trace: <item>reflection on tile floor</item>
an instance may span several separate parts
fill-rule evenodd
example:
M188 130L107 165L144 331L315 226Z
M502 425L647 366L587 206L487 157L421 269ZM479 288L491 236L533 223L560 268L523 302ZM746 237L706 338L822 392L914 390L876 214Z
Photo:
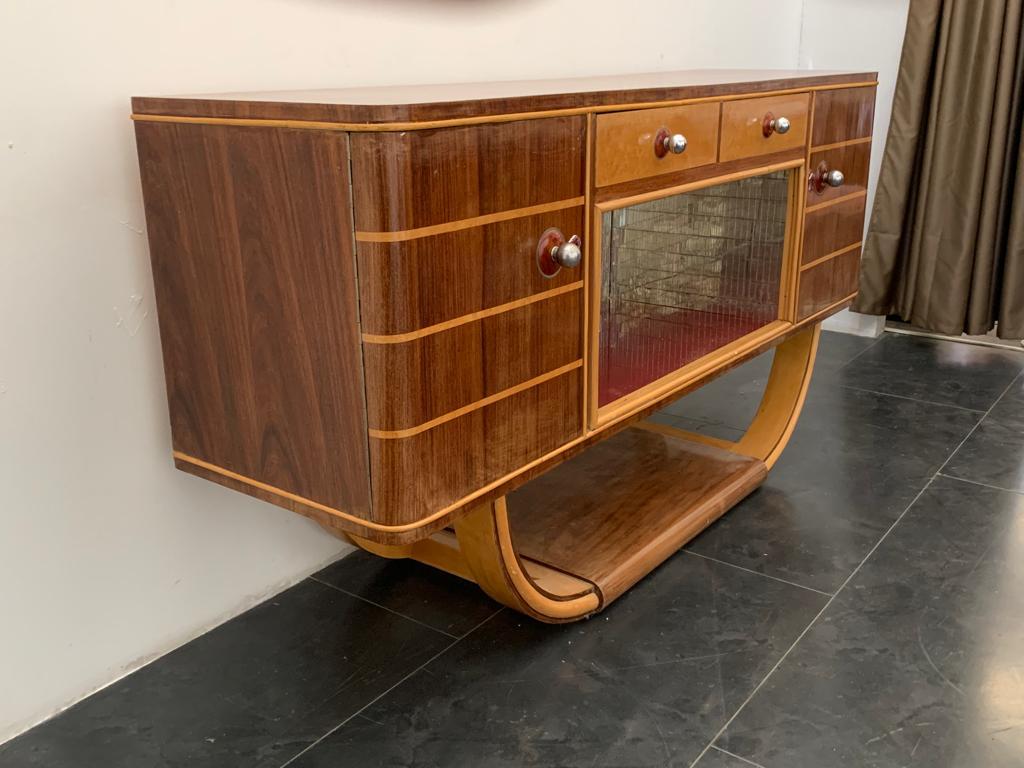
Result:
M825 333L803 418L786 453L763 486L604 613L586 622L558 627L537 624L498 607L470 584L417 565L352 555L0 747L0 766L294 766L697 766L701 768L823 768L829 766L1022 766L1024 758L1024 354L891 334L877 341ZM745 365L662 411L660 421L732 439L750 422L770 364L768 356Z

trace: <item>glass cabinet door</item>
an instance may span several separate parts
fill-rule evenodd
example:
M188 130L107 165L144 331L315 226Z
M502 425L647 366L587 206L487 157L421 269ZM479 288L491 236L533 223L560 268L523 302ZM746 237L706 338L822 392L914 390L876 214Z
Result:
M601 224L601 298L598 350L598 407L610 403L778 319L789 187L789 171L778 171L603 212Z

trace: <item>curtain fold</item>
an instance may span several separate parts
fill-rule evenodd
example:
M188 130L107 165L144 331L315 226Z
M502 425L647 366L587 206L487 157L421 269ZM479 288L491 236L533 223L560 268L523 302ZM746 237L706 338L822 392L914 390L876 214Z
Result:
M1019 176L1024 170L1024 144L1021 139L1024 94L1024 0L911 0L890 128L863 257L859 294L853 309L866 314L894 314L919 327L946 334L986 334L998 320L999 337L1024 338L1024 183Z

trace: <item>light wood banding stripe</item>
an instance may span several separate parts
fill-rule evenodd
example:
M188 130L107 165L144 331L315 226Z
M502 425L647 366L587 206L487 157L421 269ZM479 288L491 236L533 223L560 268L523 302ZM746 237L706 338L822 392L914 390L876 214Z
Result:
M577 281L566 285L462 316L413 331L399 334L362 334L363 343L382 344L394 344L407 342L481 319L506 312L583 288L583 281Z
M355 237L358 242L388 243L400 242L463 230L515 219L581 206L586 202L583 196L570 199L493 213L470 218L407 230L384 232L356 231Z
M866 81L798 87L773 91L749 92L725 95L637 103L554 109L550 110L419 121L368 123L355 123L275 119L198 117L131 113L131 120L150 122L170 122L209 125L225 125L247 127L271 127L358 132L377 132L422 130L454 126L488 124L562 116L675 106L716 101L729 101L754 97L779 96L806 92L836 90L878 85L877 81Z
M839 256L862 247L863 241L858 242L831 252L808 263L800 266L800 271L803 272Z
M390 431L371 428L368 431L370 437L380 439L400 439L414 436L439 425L455 419L553 379L582 366L584 362L580 359L501 391L449 412L416 426L407 429Z
M827 208L834 205L861 197L865 197L867 193L865 190L836 197L823 202L805 207L805 213Z
M813 153L862 144L871 143L872 137L868 136L859 138L811 147L809 152Z

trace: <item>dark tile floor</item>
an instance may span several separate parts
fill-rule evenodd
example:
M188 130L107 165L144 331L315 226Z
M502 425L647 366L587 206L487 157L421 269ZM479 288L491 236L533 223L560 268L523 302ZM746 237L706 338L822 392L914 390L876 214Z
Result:
M543 626L494 605L473 586L420 566L354 554L0 747L0 765L21 767L260 766L307 768L354 766L696 766L700 768L821 768L829 766L1023 766L1024 748L1024 354L895 335L875 341L826 333L804 415L789 447L765 485L600 616L569 626ZM756 360L660 413L659 419L713 435L736 438L753 415L770 361Z

